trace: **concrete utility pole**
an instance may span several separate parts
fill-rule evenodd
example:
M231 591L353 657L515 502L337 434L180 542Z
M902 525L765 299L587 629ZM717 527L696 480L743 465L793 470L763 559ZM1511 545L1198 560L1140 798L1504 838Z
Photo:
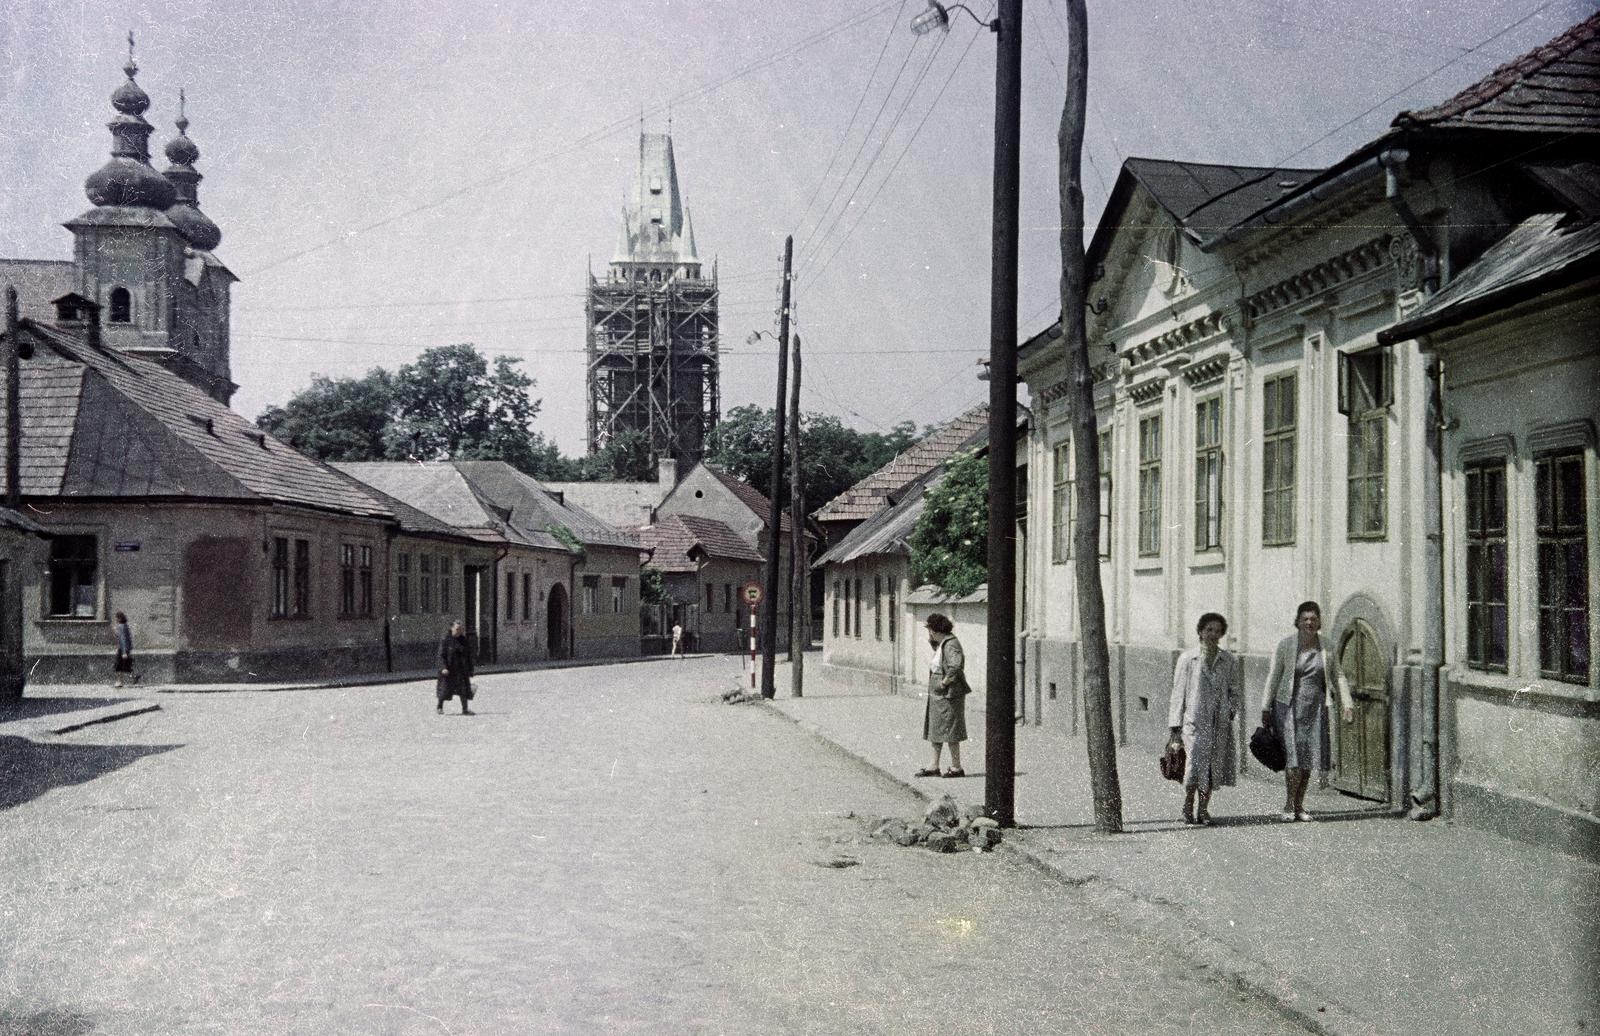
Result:
M782 508L780 502L783 474L785 427L787 359L788 353L792 272L793 240L790 234L785 242L781 301L776 405L775 410L765 588L762 609L761 631L763 648L761 679L761 691L764 698L775 698L775 665L778 591L780 584L779 560L780 556Z
M1017 292L1021 78L1022 0L1000 0L999 16L990 27L999 35L996 75L993 195L988 486L989 497L986 704L985 812L1004 826L1014 825L1015 743L1015 655L1016 609L1015 507Z
M1058 137L1062 273L1060 293L1063 342L1071 374L1074 459L1076 467L1075 505L1078 512L1072 535L1084 671L1085 726L1096 827L1103 834L1123 831L1120 784L1117 772L1109 681L1109 657L1099 555L1099 442L1094 400L1094 375L1088 353L1086 323L1086 261L1084 249L1084 200L1081 177L1081 156L1085 124L1088 64L1086 0L1067 0L1069 41L1067 87Z
M807 629L809 618L809 579L808 560L804 534L804 500L801 464L800 407L801 372L801 336L797 333L793 340L793 366L789 413L789 432L791 459L790 492L790 514L792 527L790 577L791 624L790 631L791 696L803 697L804 660L803 652L808 640Z

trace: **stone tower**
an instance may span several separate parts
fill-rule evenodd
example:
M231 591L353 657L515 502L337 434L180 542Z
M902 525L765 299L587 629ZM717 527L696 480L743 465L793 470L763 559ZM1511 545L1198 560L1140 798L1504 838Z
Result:
M137 84L131 33L125 82L111 95L116 114L108 125L113 139L111 159L85 181L85 192L95 207L64 225L75 235L74 272L78 293L99 304L104 345L153 358L225 404L237 387L230 381L229 286L237 279L211 252L221 240L221 230L199 210L197 188L202 176L193 166L200 152L188 135L181 94L177 136L166 147L169 166L163 174L150 166L148 142L153 127L142 117L151 100Z
M650 467L670 458L681 472L703 457L707 436L719 418L718 290L715 263L706 277L697 250L690 214L679 189L671 136L641 132L636 177L630 201L624 206L617 246L603 281L590 272L587 292L588 446L591 453L601 450L625 432L639 432L648 444Z

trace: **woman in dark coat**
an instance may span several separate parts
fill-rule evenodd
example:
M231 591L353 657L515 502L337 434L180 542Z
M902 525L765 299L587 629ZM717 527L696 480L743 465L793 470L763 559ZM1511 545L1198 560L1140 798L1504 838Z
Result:
M461 621L454 621L440 643L439 650L440 674L437 683L436 693L437 701L436 712L442 713L445 701L452 697L459 696L461 703L461 714L472 715L468 702L473 695L470 681L473 674L473 665L470 647Z
M967 739L964 703L970 688L964 674L964 656L959 640L954 636L952 620L938 613L932 613L926 621L931 654L923 737L932 744L932 766L916 772L917 777L940 776L941 746L949 747L951 767L943 772L942 777L965 777L960 758L960 743Z

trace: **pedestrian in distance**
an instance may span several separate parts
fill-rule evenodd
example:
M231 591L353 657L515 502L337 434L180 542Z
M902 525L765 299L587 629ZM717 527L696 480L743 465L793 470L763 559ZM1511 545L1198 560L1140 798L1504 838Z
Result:
M115 655L113 670L115 674L114 688L123 688L125 680L137 682L137 677L133 672L133 647L131 630L125 613L118 611L115 615L114 627Z
M1200 645L1185 650L1176 661L1169 704L1170 740L1182 742L1187 759L1183 780L1184 791L1183 818L1187 825L1209 826L1212 822L1208 807L1215 788L1236 784L1237 770L1233 730L1241 696L1237 658L1218 646L1228 627L1226 619L1216 612L1203 613L1196 626Z
M931 652L923 737L932 744L932 766L917 771L916 777L941 776L940 765L942 747L948 746L951 766L941 774L947 778L965 776L960 759L960 743L967 739L964 702L971 689L964 675L964 655L960 642L953 634L953 625L950 619L940 613L932 613L926 621Z
M682 660L683 656L682 646L683 630L681 624L675 622L671 629L671 656Z
M471 650L462 621L453 621L439 645L438 658L440 669L436 687L436 712L442 713L445 701L452 697L460 697L462 715L473 715L467 703L474 695L471 683L473 664Z
M1337 657L1320 635L1321 621L1320 605L1308 600L1297 607L1295 625L1297 632L1278 642L1266 680L1262 701L1262 724L1276 729L1286 750L1286 800L1280 817L1286 821L1313 821L1313 816L1304 809L1304 800L1313 768L1324 774L1332 767L1328 715L1336 692L1345 723L1354 717L1353 701L1339 668Z

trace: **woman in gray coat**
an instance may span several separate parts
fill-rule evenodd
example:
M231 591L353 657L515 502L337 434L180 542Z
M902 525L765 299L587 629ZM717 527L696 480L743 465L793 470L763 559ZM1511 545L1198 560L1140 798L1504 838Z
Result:
M1172 740L1182 740L1187 760L1183 781L1185 792L1183 816L1185 824L1210 825L1209 804L1214 788L1236 784L1237 764L1232 730L1241 695L1236 657L1217 646L1228 627L1223 615L1208 612L1201 616L1196 628L1201 644L1182 653L1176 662L1170 699L1168 719Z
M1303 806L1312 768L1325 773L1332 767L1328 721L1333 695L1337 692L1345 723L1353 719L1353 701L1340 671L1337 656L1320 636L1321 620L1320 605L1308 600L1297 608L1295 625L1298 632L1278 642L1265 684L1262 702L1262 724L1277 729L1286 749L1286 799L1281 816L1286 821L1310 821L1314 818Z
M943 772L942 777L965 777L960 758L960 743L968 738L964 710L965 697L971 691L964 674L964 655L959 640L954 636L952 620L938 613L932 613L926 621L931 653L923 737L932 744L932 766L916 772L917 777L940 776L941 748L948 745L951 768Z

